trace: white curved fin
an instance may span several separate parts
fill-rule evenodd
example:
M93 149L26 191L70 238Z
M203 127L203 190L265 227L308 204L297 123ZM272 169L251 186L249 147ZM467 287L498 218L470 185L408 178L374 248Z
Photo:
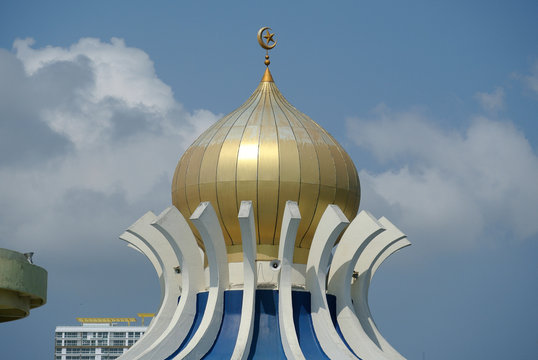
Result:
M332 359L356 359L356 357L347 347L338 334L333 324L330 314L326 296L326 289L327 269L332 249L342 230L350 223L337 205L329 205L322 216L313 238L308 258L306 270L306 288L311 292L311 315L313 325L317 339L326 355Z
M351 299L350 288L354 265L362 254L366 247L379 236L381 236L385 229L379 224L375 218L365 211L361 211L353 220L343 235L334 254L329 275L328 287L329 293L336 295L336 306L337 320L342 334L348 344L361 359L370 360L387 360L383 352L368 336L364 330L355 312Z
M174 257L179 264L182 277L182 292L178 303L177 298L169 301L175 300L176 304L167 327L153 343L147 347L137 359L164 359L177 350L187 335L193 323L196 312L196 294L201 290L203 282L203 265L199 253L199 249L193 234L187 222L176 208L172 206L162 212L151 224L163 237L169 245L167 252Z
M279 295L278 299L279 303L278 310L280 335L285 354L288 359L305 359L304 355L301 350L297 336L294 322L292 300L292 284L293 256L297 231L301 220L299 208L296 202L291 201L287 201L284 212L280 236L279 249L280 271L278 282Z
M171 316L177 305L177 298L180 294L180 280L172 267L179 265L176 259L167 252L170 250L166 240L157 230L150 226L156 216L151 212L147 212L119 237L131 244L153 261L155 261L161 273L162 286L161 291L162 296L160 305L157 314L148 327L143 337L138 341L124 354L119 359L126 360L134 359L139 355L151 344L156 340L169 324Z
M257 277L256 264L256 233L252 205L252 201L242 201L239 211L238 216L241 232L241 236L243 252L243 273L244 281L242 305L241 316L237 339L231 359L238 360L246 360L249 355L253 334Z
M402 248L411 245L404 234L386 218L382 217L378 221L386 228L386 232L374 239L365 250L362 256L360 256L355 266L355 270L358 274L358 278L351 287L351 294L355 311L363 328L370 339L380 347L388 359L395 360L404 360L405 358L394 349L380 333L372 317L368 303L368 291L371 280L375 272L382 262L389 256Z
M222 232L216 213L209 202L201 202L190 218L190 219L201 235L204 245L208 261L209 271L209 292L205 311L199 326L192 338L182 351L173 359L200 359L211 349L220 329L223 317L224 291L229 285L228 265L224 239Z

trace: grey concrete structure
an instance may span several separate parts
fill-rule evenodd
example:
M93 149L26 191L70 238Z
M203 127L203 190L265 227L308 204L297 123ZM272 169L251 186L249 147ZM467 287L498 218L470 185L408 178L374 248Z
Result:
M24 254L14 251L0 248L0 322L10 321L20 319L29 315L31 309L42 306L46 303L47 295L47 271L43 268L33 264L32 257L33 253Z

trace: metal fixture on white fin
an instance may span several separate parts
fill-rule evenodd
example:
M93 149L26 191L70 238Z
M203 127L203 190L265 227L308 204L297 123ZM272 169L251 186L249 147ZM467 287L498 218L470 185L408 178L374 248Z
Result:
M372 215L365 211L361 211L353 220L344 233L337 247L333 257L328 280L328 292L336 296L336 311L338 324L343 336L356 355L365 360L388 360L382 351L368 336L362 326L355 312L351 299L351 293L350 289L354 266L361 255L370 242L375 241L377 236L381 236L385 229L382 226Z
M209 292L206 307L200 325L187 345L173 359L201 359L212 347L219 332L223 316L224 304L224 291L229 285L228 263L226 249L221 227L216 214L210 202L201 202L192 215L190 219L199 232L203 241L208 261L209 271Z
M196 312L196 294L201 290L203 282L203 264L199 254L199 248L187 222L176 208L172 206L162 212L151 225L161 233L171 247L174 255L180 265L182 277L182 293L175 309L168 326L154 343L146 349L137 359L164 359L178 349L188 333L193 323Z
M371 314L368 303L368 293L370 282L377 269L386 258L395 252L411 244L403 233L386 218L384 216L378 220L386 229L384 233L374 239L359 258L355 266L355 270L358 274L358 279L351 285L351 294L355 311L363 328L368 336L382 349L388 359L395 360L404 360L405 358L394 349L380 333L376 326Z
M291 360L296 359L305 359L300 347L295 327L292 302L292 285L293 255L297 231L301 220L299 208L296 202L291 201L287 201L284 211L280 235L279 249L280 271L278 282L278 288L279 294L278 299L279 327L282 344L286 357Z
M244 283L241 316L237 339L231 359L236 360L246 360L249 355L253 334L255 307L255 301L257 280L256 261L256 232L252 207L252 201L242 201L239 211L238 216L241 232L241 236L243 252L243 271Z
M311 314L313 326L319 343L327 356L332 359L356 359L356 357L347 347L338 334L332 321L326 297L326 290L327 268L332 249L338 237L344 228L350 223L338 206L329 204L322 216L313 238L307 262L306 273L306 288L311 292Z

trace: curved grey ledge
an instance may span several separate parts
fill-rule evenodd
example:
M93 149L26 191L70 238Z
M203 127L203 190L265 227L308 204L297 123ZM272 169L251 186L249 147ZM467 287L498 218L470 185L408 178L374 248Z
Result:
M323 214L314 235L307 262L306 273L306 288L311 292L311 314L314 330L320 345L327 356L332 359L356 359L356 357L347 347L338 334L332 321L330 314L326 296L326 289L327 269L332 249L339 235L349 222L337 205L329 205Z
M301 220L299 208L296 202L291 201L287 201L285 206L281 228L279 248L280 272L278 282L278 289L279 293L278 302L278 310L280 335L284 351L287 358L291 360L296 359L305 359L304 355L301 350L297 336L294 321L292 301L292 285L293 255L297 231Z
M182 283L181 296L178 303L175 298L176 305L172 314L165 315L171 317L166 328L154 342L143 351L136 359L164 359L170 355L179 348L192 326L196 312L196 295L203 287L203 266L197 243L187 222L176 208L172 206L161 213L151 224L164 238L169 246L167 251L180 266L182 275L181 279ZM162 258L166 254L160 254Z
M238 360L238 359L245 360L248 358L253 336L254 319L255 309L255 300L257 280L256 262L256 232L252 207L252 201L242 201L239 211L238 216L241 232L241 236L243 251L243 268L244 286L241 313L241 318L236 342L231 359Z
M377 221L375 218L365 211L361 211L350 224L343 235L333 257L329 275L328 287L329 293L336 295L336 306L337 320L342 334L347 343L360 358L368 360L373 359L387 360L380 348L374 343L371 340L365 332L355 312L351 299L351 293L350 288L354 265L362 254L364 250L370 243L374 239L385 230Z
M360 256L355 266L355 270L359 275L358 279L351 286L351 294L355 311L363 328L370 339L380 347L384 353L386 358L393 360L401 360L405 359L402 355L397 352L380 333L372 317L368 302L368 293L371 280L377 269L386 258L395 252L411 244L400 230L384 217L378 220L386 230L384 233L374 239L365 250L362 256Z
M211 348L218 334L223 317L224 291L229 286L229 280L227 255L223 236L219 221L214 210L209 202L201 202L190 218L190 219L199 232L203 241L208 261L209 271L209 293L205 311L199 326L192 338L182 351L173 359L201 359Z

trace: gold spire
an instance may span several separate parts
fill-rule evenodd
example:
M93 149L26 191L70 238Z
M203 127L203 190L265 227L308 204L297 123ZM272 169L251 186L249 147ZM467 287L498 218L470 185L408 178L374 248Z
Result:
M267 67L265 71L261 81L264 82L274 82L270 71L268 67Z
M261 81L264 82L274 82L270 71L268 67L270 63L268 51L272 49L276 46L277 42L274 38L275 34L270 32L271 28L267 27L263 27L258 31L257 38L259 43L262 48L266 50L265 60L264 63L267 67Z
M274 38L275 34L270 32L271 28L267 27L263 27L258 31L257 38L260 46L266 50L266 52L264 64L268 67L270 63L268 51L272 49L276 46L277 42ZM267 69L262 80L263 81L273 81L269 71ZM268 73L270 80L265 80ZM265 41L263 40L265 37Z

